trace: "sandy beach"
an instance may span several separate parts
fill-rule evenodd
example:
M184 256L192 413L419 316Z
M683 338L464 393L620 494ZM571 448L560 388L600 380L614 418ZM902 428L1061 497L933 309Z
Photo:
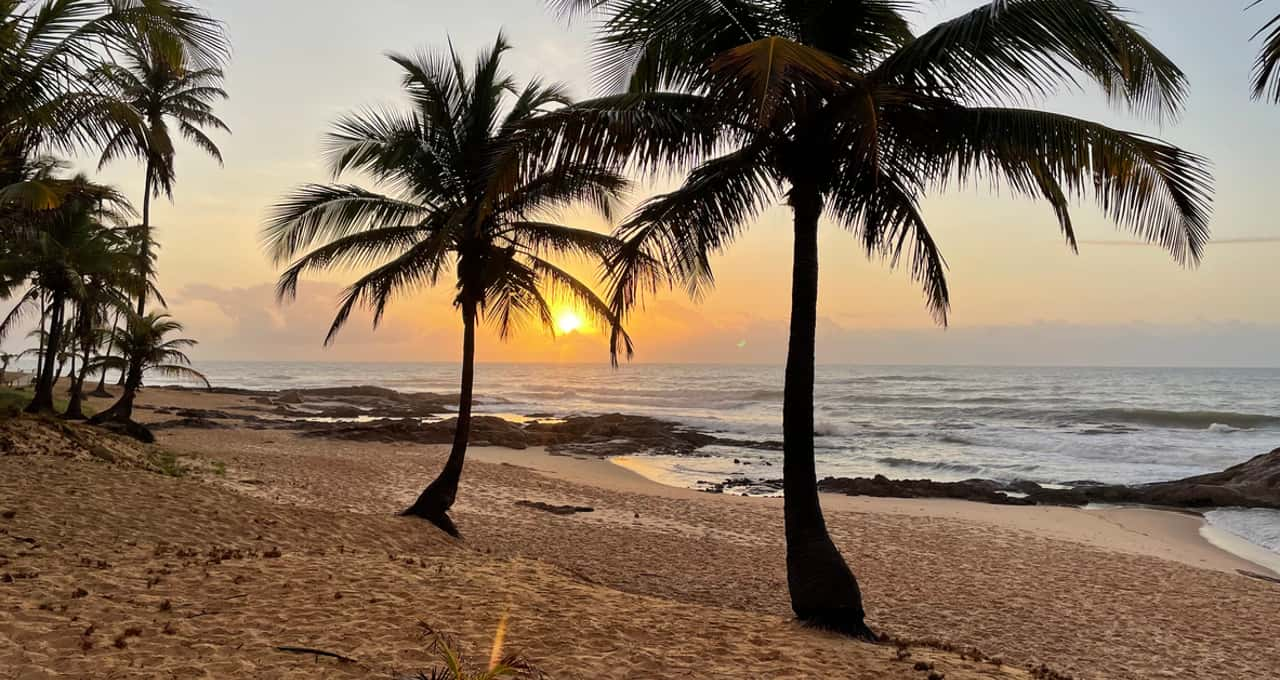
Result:
M164 428L154 450L174 454L188 472L179 478L141 469L119 456L69 451L57 439L32 444L5 432L0 454L0 665L14 677L400 677L432 667L422 625L451 634L462 648L483 663L500 616L509 613L505 650L519 652L552 677L704 677L1013 678L1042 678L1271 678L1280 666L1280 585L1240 575L1237 570L1267 571L1203 541L1196 516L1144 509L1007 508L960 501L826 497L830 529L862 582L873 628L914 645L902 654L894 646L857 643L793 624L786 599L780 500L708 494L659 485L632 471L643 459L617 461L482 447L472 453L455 516L466 540L458 542L419 521L395 517L443 462L444 446L306 439L289 430ZM249 412L253 405L242 396L150 389L143 404ZM277 651L278 646L316 647L356 659L350 664ZM591 507L592 512L556 516L524 502ZM144 409L143 420L171 419Z

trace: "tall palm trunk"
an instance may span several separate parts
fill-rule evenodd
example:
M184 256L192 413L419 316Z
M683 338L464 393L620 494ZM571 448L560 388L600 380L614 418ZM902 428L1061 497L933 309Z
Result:
M49 328L43 348L41 365L32 401L25 410L29 413L54 413L54 396L55 368L58 350L61 344L64 302L62 293L55 291L52 295L49 312Z
M43 373L46 335L42 332L38 334L37 366L35 373L37 381ZM47 300L47 294L41 291L40 296L41 312L38 330L43 331L45 327L50 310Z
M814 421L813 410L819 262L818 257L818 226L822 208L821 194L811 187L793 186L790 201L794 211L793 286L789 346L785 375L783 418L784 452L784 502L787 575L793 611L800 620L850 635L869 639L875 637L864 621L865 614L857 581L829 536L819 502L814 453Z
M150 254L150 211L152 195L154 161L149 157L145 168L144 191L142 214L142 221L140 227L138 255L139 259L138 264L139 286L136 313L140 318L145 315L151 261ZM126 371L122 371L117 383L118 386L127 386L127 375L133 370L131 365Z
M112 395L106 391L105 386L108 369L104 367L101 374L99 383L94 391L90 396L110 398ZM114 339L115 335L114 330L119 328L119 320L120 314L117 310L113 324L113 334L109 336L106 350L104 356L110 356L114 346ZM123 371L120 378L123 379Z
M474 374L476 307L475 301L464 301L462 305L464 326L462 369L458 415L451 452L441 473L421 494L412 506L404 511L402 515L419 517L428 520L455 537L460 535L456 527L447 514L455 501L464 465L471 423Z
M63 417L69 419L84 420L86 417L83 411L84 393L84 386L88 376L89 350L86 348L82 357L81 369L78 373L74 371L71 377L72 381L69 402Z
M80 369L78 372L73 369L71 380L70 398L64 416L68 419L84 420L86 417L83 412L84 388L88 376L91 350L91 342L89 338L92 331L90 315L86 314L82 311L77 321L76 336L80 341L81 359Z
M149 159L146 166L146 177L144 183L144 193L140 234L138 272L140 279L136 312L139 317L144 316L150 275L150 211L153 182L152 184L153 161Z

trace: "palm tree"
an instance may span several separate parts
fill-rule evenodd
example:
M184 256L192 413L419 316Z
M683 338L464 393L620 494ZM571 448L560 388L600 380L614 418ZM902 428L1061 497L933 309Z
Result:
M14 184L23 182L29 163L45 149L70 153L105 141L102 135L119 111L112 101L84 85L92 81L86 75L103 62L104 54L127 50L142 34L168 51L183 49L200 68L215 67L227 59L228 47L221 25L183 0L8 0L0 5L0 205L11 200ZM29 198L50 197L37 186L27 185L22 191Z
M94 277L110 276L122 270L121 253L113 247L117 241L110 236L113 225L118 225L133 212L127 200L112 188L95 184L81 175L71 179L45 180L55 196L54 208L27 212L22 221L32 226L27 238L15 243L0 261L0 281L9 282L0 292L0 298L9 298L23 280L29 280L31 286L21 294L17 305L0 326L0 338L33 304L38 306L47 295L48 302L42 309L48 316L48 330L39 329L43 354L33 400L26 410L31 413L52 412L54 384L63 364L54 364L67 348L65 333L69 320L66 314L68 307L90 295L88 289Z
M501 56L509 47L501 35L492 47L481 54L469 74L456 52L390 56L403 71L403 85L414 107L407 112L369 110L342 118L328 138L328 155L335 180L351 170L363 172L392 191L388 195L345 184L309 185L297 189L279 203L263 234L266 247L278 264L293 260L280 278L277 290L282 299L293 297L303 272L344 268L372 268L346 289L325 342L330 343L357 306L372 308L375 328L392 297L439 283L451 270L463 331L460 400L453 445L444 469L404 514L424 518L456 536L458 531L447 513L454 503L464 464L471 418L476 328L478 321L490 321L504 339L527 317L553 329L548 295L569 298L603 323L617 325L606 304L586 285L547 258L557 254L603 258L618 244L613 237L544 220L548 213L583 201L608 216L611 202L623 193L628 182L614 170L591 159L552 164L553 151L532 152L516 144L523 129L569 101L562 86L533 81L520 88L501 68Z
M1280 15L1276 15L1254 34L1253 39L1263 38L1263 46L1255 62L1254 70L1253 93L1254 99L1265 99L1275 103L1280 103ZM1263 0L1256 0L1248 6L1252 8L1262 3Z
M91 362L90 371L109 370L127 371L123 394L113 406L89 419L90 424L118 423L125 425L129 432L147 441L154 439L147 430L132 421L133 406L145 373L156 373L170 377L194 379L211 388L208 378L191 367L191 363L184 350L198 344L194 339L167 337L182 332L184 326L166 314L151 313L141 316L129 313L125 326L111 330L115 344L121 352L121 356L101 356Z
M172 200L176 176L173 128L184 138L222 164L223 158L215 142L206 134L205 128L229 132L228 126L213 113L213 103L228 98L221 86L224 75L220 67L191 68L186 50L169 50L144 34L124 54L122 63L105 63L94 70L92 77L114 102L114 127L103 148L99 163L99 170L121 156L135 156L145 163L142 221L139 230L138 275L149 281L154 266L150 215L152 198L162 194ZM147 295L145 290L138 295L136 312L141 315L145 310Z
M884 256L893 264L906 254L936 319L945 324L949 303L944 261L918 207L925 194L955 181L989 181L1051 204L1069 246L1076 248L1068 201L1091 192L1114 221L1167 248L1180 263L1197 263L1208 236L1211 179L1203 160L1158 140L1063 115L1002 105L1049 95L1083 77L1098 83L1111 100L1158 118L1172 117L1182 107L1186 78L1171 61L1148 42L1110 0L998 0L914 36L905 14L912 3L901 0L819 0L805 3L758 0L671 3L654 0L562 0L562 9L597 11L601 16L596 62L602 82L631 91L615 100L620 107L660 96L683 107L689 127L702 125L712 142L675 153L675 161L696 164L681 187L644 203L619 229L627 244L612 263L611 306L618 318L665 279L680 281L696 292L713 283L709 256L727 247L765 208L781 199L792 209L794 238L792 308L783 406L785 519L788 581L793 610L802 621L869 638L858 582L828 535L819 501L813 447L813 403L820 222L824 217L852 232L869 255Z
M6 377L8 366L17 358L16 355L6 352L0 351L0 388L7 384Z
M136 289L136 274L126 267L116 271L96 272L89 276L83 294L75 301L76 313L69 331L73 355L80 360L79 372L74 370L71 376L70 396L64 417L68 419L84 419L83 406L85 381L90 374L90 363L110 332L106 327L107 320L114 312L117 316L130 308L129 293ZM116 251L122 262L133 262L132 252L119 247Z

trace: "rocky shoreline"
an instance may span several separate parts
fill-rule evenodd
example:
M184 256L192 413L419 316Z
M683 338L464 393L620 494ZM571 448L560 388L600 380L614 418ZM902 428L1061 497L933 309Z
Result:
M215 429L231 427L230 421L247 428L301 430L304 437L352 441L439 444L452 442L458 396L429 393L403 393L373 385L330 388L292 389L275 392L218 388L216 392L248 396L257 407L236 412L156 408L155 412L175 417L149 426L156 429L174 427ZM1146 505L1190 509L1225 507L1280 509L1280 448L1221 472L1158 483L1135 485L1110 485L1087 481L1068 483L1065 488L1050 488L1027 480L1009 483L981 478L948 483L925 479L905 480L884 477L826 478L818 482L821 491L848 495L899 498L949 498L1003 505L1039 505L1080 506L1097 503ZM729 439L693 430L677 423L644 416L616 414L559 417L543 414L526 416L523 423L485 414L472 418L471 445L523 449L543 446L553 453L607 457L641 453L695 456L701 448L714 445L761 450L781 450L781 442ZM749 488L754 494L780 491L783 483L777 478L749 478L741 475L719 481L703 481L704 491L721 493ZM478 404L503 403L479 399Z

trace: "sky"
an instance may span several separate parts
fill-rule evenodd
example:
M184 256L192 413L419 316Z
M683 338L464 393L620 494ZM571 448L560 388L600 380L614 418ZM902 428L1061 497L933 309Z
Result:
M866 258L850 235L830 226L822 231L818 361L836 363L1280 366L1280 229L1276 221L1274 165L1280 154L1280 107L1249 100L1249 71L1257 49L1249 37L1280 5L1245 11L1246 0L1122 0L1153 42L1185 70L1191 83L1187 111L1178 121L1157 125L1108 107L1099 93L1087 88L1038 105L1160 137L1213 160L1216 184L1214 239L1200 268L1184 269L1158 248L1136 244L1086 201L1073 209L1082 252L1075 256L1065 247L1049 207L974 187L929 196L923 211L948 263L954 306L949 329L936 327L908 273ZM269 206L296 184L328 180L320 155L322 135L341 114L368 105L402 105L396 71L384 53L453 46L464 55L474 54L503 30L515 48L504 63L521 81L535 74L568 82L579 97L593 94L589 69L590 23L556 18L539 0L474 0L464 3L423 0L206 0L207 10L227 23L235 52L226 83L231 97L219 110L234 132L218 139L227 163L222 168L192 148L180 147L175 201L154 208L161 250L159 280L174 313L200 341L196 359L451 361L460 355L460 327L447 286L399 300L375 333L365 317L354 319L331 348L321 345L338 293L354 272L307 279L295 304L280 307L271 296L277 268L263 253L258 235ZM726 253L714 259L717 287L697 302L678 290L661 292L630 324L641 362L781 363L785 358L791 245L788 210L772 208ZM479 361L608 361L605 336L588 327L552 338L533 327L504 344L488 329L480 334ZM99 175L141 201L141 167L121 161ZM920 28L982 4L971 0L921 2ZM573 211L562 218L601 231L611 227L598 218ZM633 195L633 204L662 187L643 185Z

